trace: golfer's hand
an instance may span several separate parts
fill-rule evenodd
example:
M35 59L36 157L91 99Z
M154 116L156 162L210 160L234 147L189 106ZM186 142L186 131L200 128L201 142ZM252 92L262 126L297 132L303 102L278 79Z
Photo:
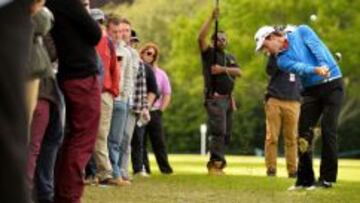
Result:
M216 18L217 20L219 16L219 8L217 7L216 6L213 10L212 17L215 21Z
M216 64L216 65L211 66L211 74L215 75L224 73L225 71L225 67L223 67L219 65Z
M328 67L324 66L319 66L321 67L316 67L315 69L315 73L320 76L325 77L325 78L330 77L330 72Z

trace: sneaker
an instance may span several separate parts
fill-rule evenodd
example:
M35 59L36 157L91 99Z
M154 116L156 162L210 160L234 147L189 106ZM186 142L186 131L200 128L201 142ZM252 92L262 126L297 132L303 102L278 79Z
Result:
M319 180L316 184L315 186L319 188L331 188L332 187L332 183L324 180Z
M291 191L296 191L304 189L305 187L301 185L293 185L291 186L286 190Z
M145 178L150 177L150 175L144 171L142 171L135 173L134 176L139 177L147 177Z
M311 185L313 186L306 187L307 192L308 191L311 191L317 189L316 185Z
M97 177L90 176L84 180L84 184L87 185L96 185L100 182L99 181Z

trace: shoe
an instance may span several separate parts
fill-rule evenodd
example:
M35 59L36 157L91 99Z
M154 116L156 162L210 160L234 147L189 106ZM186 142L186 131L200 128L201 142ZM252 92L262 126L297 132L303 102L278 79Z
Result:
M130 182L134 179L130 176L122 176L122 179L125 181L129 181Z
M291 191L296 191L304 189L305 187L301 185L293 185L291 186L286 190Z
M170 175L174 172L171 170L167 171L162 171L161 173L164 175Z
M332 187L332 183L324 180L319 180L315 185L316 187L321 188L331 188Z
M318 188L314 185L307 187L306 188L307 191L311 191L316 189Z
M99 181L97 177L90 176L84 180L84 184L87 185L96 185L100 182Z
M214 176L221 176L226 174L224 172L223 169L225 165L223 162L219 161L212 161L214 162L209 162L207 165L208 170L208 174Z
M268 169L267 172L267 176L270 177L276 177L276 170L274 169Z
M109 179L108 183L110 184L108 185L121 186L127 186L131 185L131 182L129 180L125 180L121 177L120 177L113 179Z
M144 171L142 171L135 173L134 176L139 177L147 177L145 178L150 177L150 175Z

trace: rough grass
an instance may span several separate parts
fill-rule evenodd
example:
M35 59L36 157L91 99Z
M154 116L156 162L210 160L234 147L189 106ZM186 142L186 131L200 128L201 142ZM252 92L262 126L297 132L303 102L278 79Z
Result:
M263 158L255 157L233 156L228 156L228 167L226 170L227 175L222 177L211 177L207 175L205 165L207 157L196 155L170 155L170 160L175 172L173 175L161 175L158 171L153 156L150 157L152 166L153 173L151 177L147 178L135 178L132 185L127 187L110 187L88 186L86 189L83 201L85 203L139 203L144 202L148 203L189 202L222 202L226 203L233 202L249 203L256 202L274 202L278 203L283 202L304 202L309 203L314 202L335 202L339 203L348 202L360 202L360 160L340 160L339 165L339 180L333 189L320 189L312 191L294 191L290 192L286 190L295 180L286 178L285 160L279 158L278 165L278 177L266 178ZM316 171L318 171L319 160L315 160Z

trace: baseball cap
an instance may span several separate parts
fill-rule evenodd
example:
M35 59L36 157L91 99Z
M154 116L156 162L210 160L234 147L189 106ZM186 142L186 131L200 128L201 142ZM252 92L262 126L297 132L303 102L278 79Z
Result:
M102 10L97 8L94 8L90 10L90 14L94 20L98 21L102 20L103 22L105 19L105 14Z
M135 30L131 30L131 41L136 42L140 42L139 37L138 39L137 34Z
M256 42L256 48L255 50L256 52L260 50L261 49L266 38L272 33L276 31L274 27L270 26L264 26L260 28L259 28L254 37L254 38Z

